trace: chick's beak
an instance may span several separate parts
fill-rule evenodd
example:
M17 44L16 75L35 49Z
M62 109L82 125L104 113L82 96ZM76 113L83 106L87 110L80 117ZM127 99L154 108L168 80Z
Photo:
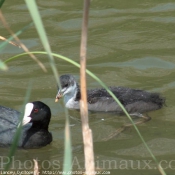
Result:
M55 102L58 102L59 99L62 98L63 94L62 95L61 91L58 91L57 96L56 94Z

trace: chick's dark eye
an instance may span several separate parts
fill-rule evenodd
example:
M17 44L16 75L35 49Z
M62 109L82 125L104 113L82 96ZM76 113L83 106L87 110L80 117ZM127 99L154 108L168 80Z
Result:
M68 87L68 84L65 84L64 87Z
M36 108L32 111L35 113L39 112L38 111L38 109Z

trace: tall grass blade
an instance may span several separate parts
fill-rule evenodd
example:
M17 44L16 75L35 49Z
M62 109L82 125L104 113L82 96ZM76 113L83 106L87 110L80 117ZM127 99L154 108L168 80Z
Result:
M67 172L71 172L72 166L72 155L71 142L70 127L69 129L70 124L68 115L67 110L65 110L66 114L66 118L65 129L65 135L64 146L65 144L64 153L64 157L63 170L63 174L65 174L65 175L69 173Z
M156 158L153 154L148 146L145 141L138 129L134 122L118 99L116 97L104 83L96 76L90 71L86 69L86 73L94 79L103 87L107 90L107 91L114 99L119 105L122 109L133 125L136 131L142 142L146 148L157 165L157 166L160 172L160 169L161 169L162 173L160 174L165 175L166 175L166 174L163 169L160 168L160 166L161 168L161 166ZM64 56L58 54L52 53L53 56L57 58L61 59L70 63L71 64L72 64L77 67L80 68L80 64L79 64L76 62ZM19 54L12 57L6 60L5 59L5 63L9 62L22 56L26 55L28 53L21 53L23 54ZM48 54L45 52L37 51L39 52L31 52L34 54Z
M0 8L1 8L3 4L5 1L6 0L0 0Z
M8 68L6 64L0 60L0 69L5 71L9 69Z
M22 29L15 33L16 36L18 36L24 32L26 30L34 24L32 23L31 23L26 26L22 28ZM12 36L10 37L0 45L0 50L2 50L8 43L14 39L14 36Z
M45 67L42 63L42 62L39 61L33 54L29 54L29 49L23 44L17 36L17 35L14 34L14 33L10 28L8 24L5 19L5 18L1 12L0 10L0 18L3 24L7 30L14 38L19 44L22 49L26 52L27 52L32 59L37 62L37 64L41 67L44 72L48 72L47 71Z
M35 1L33 0L25 0L26 3L28 7L30 13L34 22L42 43L49 57L50 64L56 81L59 86L59 88L61 88L59 80L59 76L56 68L55 63L47 37L38 9ZM71 153L71 143L70 134L69 121L67 109L65 108L66 119L65 132L65 149L63 170L66 174L71 171L72 151Z
M0 40L6 41L10 44L16 46L20 47L17 43L10 41L8 41L9 40L4 37L0 36Z
M55 78L57 83L60 84L59 82L59 78L57 70L55 64L54 59L51 53L51 50L44 27L44 26L41 19L37 5L35 1L36 0L25 0L26 3L28 7L28 9L35 25L38 32L38 34L42 43L44 48L46 51L49 57L50 64Z
M9 168L11 164L13 155L14 155L18 145L19 139L21 134L22 126L22 122L24 114L24 111L23 113L26 103L28 102L31 92L32 86L31 81L29 85L30 86L28 86L24 100L22 107L20 116L20 121L19 119L20 123L19 124L13 140L13 142L10 148L10 150L8 156L9 160L7 164L6 165L5 170L6 172Z
M10 38L6 40L0 45L0 51L9 43L14 39L14 36L10 36L12 37L8 37ZM34 24L32 23L30 23L30 24L26 26L20 30L14 35L18 36L19 35L26 30L31 26ZM8 68L6 64L4 64L0 59L0 69L3 70L8 70Z

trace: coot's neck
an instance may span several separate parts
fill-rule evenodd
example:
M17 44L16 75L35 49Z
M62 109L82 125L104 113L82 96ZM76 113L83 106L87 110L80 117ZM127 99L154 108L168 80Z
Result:
M64 99L65 105L68 101L72 100L70 101L79 101L80 97L78 100L77 96L78 98L80 90L79 87L79 86L76 82L72 87L71 91L70 91L64 95Z
M42 130L40 129L48 131L48 127L49 125L50 119L49 121L47 120L44 121L40 122L42 121L36 122L38 121L33 122L32 125L31 129Z

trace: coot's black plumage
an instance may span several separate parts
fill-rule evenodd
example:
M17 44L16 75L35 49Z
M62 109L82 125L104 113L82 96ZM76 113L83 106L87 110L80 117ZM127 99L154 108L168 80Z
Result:
M128 113L133 114L140 114L162 108L165 102L165 98L161 97L159 93L153 93L141 90L128 88L126 87L110 87L109 89L111 90L123 105L126 109ZM87 91L87 96L88 108L90 111L94 111L115 112L123 115L123 111L110 95L105 89L93 89ZM58 92L56 96L56 101L63 96L64 96L65 104L67 108L74 109L79 109L79 101L81 97L79 86L72 75L64 75L60 76L60 81L62 89L58 89Z
M21 134L20 139L18 145L18 147L27 148L37 148L45 146L50 143L51 143L52 139L52 135L51 134L48 130L48 128L51 116L51 112L49 107L45 104L39 101L34 101L36 102L28 103L26 104L23 121L23 125ZM19 123L20 119L19 119L21 114L17 111L6 107L0 106L0 146L2 147L6 147L11 145L13 141L15 133L17 130Z

